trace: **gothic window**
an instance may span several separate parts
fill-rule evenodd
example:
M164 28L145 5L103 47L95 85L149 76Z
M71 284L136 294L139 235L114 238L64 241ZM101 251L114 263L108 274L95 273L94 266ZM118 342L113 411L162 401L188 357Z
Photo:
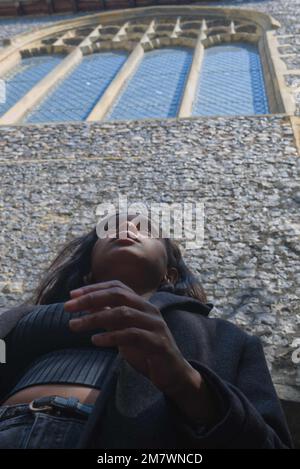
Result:
M169 117L176 117L178 111L184 88L192 60L192 50L188 49L166 48L162 48L146 53L137 71L133 76L108 115L106 120L131 119Z
M44 77L57 65L61 62L64 56L54 55L46 55L40 56L23 58L18 65L13 68L1 78L5 81L6 95L6 99L4 103L0 104L0 115L2 115L21 99L24 95Z
M193 115L205 116L220 115L242 115L265 114L269 112L268 101L266 93L261 62L258 50L256 46L252 44L242 43L232 43L230 44L223 44L205 49L193 110Z
M32 123L36 123L62 121L76 121L85 120L105 90L127 58L127 53L117 52L104 52L84 56L79 64L72 70L70 74L57 84L57 85L41 103L26 116L25 122Z
M276 54L274 31L279 25L274 19L264 13L252 12L250 19L248 10L235 9L211 8L197 6L189 7L173 5L171 9L167 7L138 8L110 13L102 13L59 22L18 36L0 50L0 78L6 83L6 102L0 105L0 124L76 121L126 120L149 118L181 118L194 116L251 115L259 114L282 113L293 114L291 98L284 82L282 67L277 67L279 59Z

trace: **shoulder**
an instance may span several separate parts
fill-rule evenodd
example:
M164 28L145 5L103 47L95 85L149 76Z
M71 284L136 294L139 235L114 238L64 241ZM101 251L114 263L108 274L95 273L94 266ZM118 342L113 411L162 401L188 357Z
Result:
M232 347L234 342L236 344L241 348L246 348L251 347L262 348L262 344L259 337L247 331L237 324L232 321L222 318L218 318L215 317L211 318L206 318L214 324L215 331L217 340L222 340L222 342L228 343Z
M182 308L182 305L177 305L164 313L164 317L168 319L168 323L169 321L171 326L173 318L174 326L179 327L187 324L189 328L209 333L210 335L214 336L217 342L234 342L239 344L240 346L248 343L260 341L259 337L256 336L247 331L241 326L235 322L224 318L222 318L222 313L218 308L212 307L208 314L202 314L200 309L197 308L189 309Z
M9 309L3 308L0 309L0 338L4 338L21 318L31 311L32 311L35 305L29 304L21 304L21 305L10 308Z
M25 303L8 309L4 308L0 309L0 338L4 338L14 329L17 324L27 320L30 316L34 316L55 311L62 312L64 303L60 303L45 305L41 305L27 304Z

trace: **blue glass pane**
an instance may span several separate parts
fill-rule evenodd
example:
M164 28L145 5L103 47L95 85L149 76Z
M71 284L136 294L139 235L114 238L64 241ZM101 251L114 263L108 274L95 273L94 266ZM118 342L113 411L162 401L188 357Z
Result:
M192 49L182 48L166 48L152 51L146 53L138 69L124 89L105 120L132 119L163 117L173 117L177 115L185 84L192 61L193 53Z
M198 86L196 97L193 108L193 115L207 116L218 115L239 115L262 114L269 113L268 104L265 88L262 67L258 50L256 46L244 43L235 43L211 47L205 50Z
M3 78L5 82L6 94L6 102L0 105L0 115L2 115L21 99L24 95L53 69L64 57L60 55L47 55L45 56L41 56L25 58L12 70L7 74Z
M127 52L111 52L97 53L83 57L80 63L62 80L57 83L57 84L38 106L26 117L25 121L31 123L50 122L73 121L80 121L85 119L91 111L126 60L128 55Z

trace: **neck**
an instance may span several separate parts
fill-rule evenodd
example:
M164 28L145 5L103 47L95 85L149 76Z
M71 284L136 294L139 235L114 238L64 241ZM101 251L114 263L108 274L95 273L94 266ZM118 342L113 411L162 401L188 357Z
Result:
M140 284L139 286L134 282L128 281L128 279L124 280L122 277L118 276L109 276L102 277L101 280L98 278L96 279L92 278L92 282L91 283L103 282L115 279L121 280L124 284L131 288L134 292L143 298L147 300L157 291L157 287L153 288L149 286L145 288L146 287L143 288Z
M152 295L156 292L156 288L155 290L150 291L140 295L140 297L141 295L144 299L149 300Z

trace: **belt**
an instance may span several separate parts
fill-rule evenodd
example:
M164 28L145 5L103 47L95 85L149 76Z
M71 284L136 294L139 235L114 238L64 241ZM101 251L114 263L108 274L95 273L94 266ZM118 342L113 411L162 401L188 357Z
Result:
M47 396L35 399L29 403L29 407L30 411L35 412L53 412L57 415L61 415L62 413L70 415L73 414L77 415L80 417L87 418L92 412L95 404L84 404L80 403L79 399L73 397L65 398L58 396Z

